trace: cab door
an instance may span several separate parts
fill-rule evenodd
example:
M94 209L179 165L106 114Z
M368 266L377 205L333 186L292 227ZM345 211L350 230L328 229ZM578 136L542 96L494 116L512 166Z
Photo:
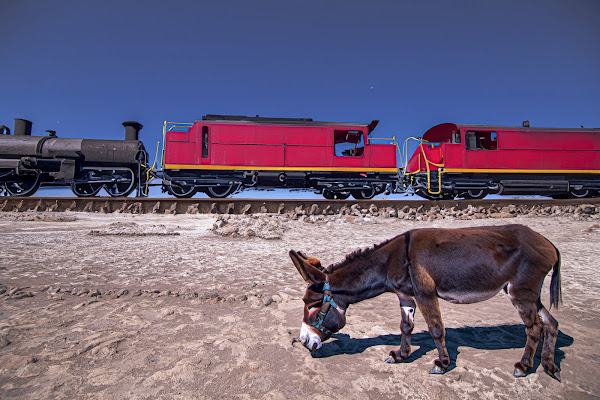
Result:
M198 147L199 147L200 163L202 165L210 164L210 152L211 148L210 143L210 129L208 125L203 125L200 131Z

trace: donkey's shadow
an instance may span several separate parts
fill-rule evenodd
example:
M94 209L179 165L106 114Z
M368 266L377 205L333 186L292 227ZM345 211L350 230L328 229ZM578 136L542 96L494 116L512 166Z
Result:
M451 361L449 370L455 368L458 354L458 347L463 346L486 350L492 350L524 348L526 343L525 325L521 324L515 325L505 325L494 327L478 327L446 328L446 345ZM324 343L322 348L311 353L314 358L324 358L344 354L358 354L373 346L390 346L390 350L400 347L401 335L388 334L370 338L355 339L346 334L337 333L331 336L337 340ZM420 346L404 362L411 362L417 360L430 351L437 349L428 331L412 334L411 342L412 346ZM555 351L555 363L560 370L560 363L564 358L564 352L559 348L571 346L574 341L572 337L559 331ZM534 358L533 372L537 369L541 363L541 355L542 341L541 339Z

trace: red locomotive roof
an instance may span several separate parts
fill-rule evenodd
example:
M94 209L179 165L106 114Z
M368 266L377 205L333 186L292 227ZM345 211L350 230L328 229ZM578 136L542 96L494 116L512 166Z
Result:
M600 134L600 128L555 128L533 127L496 126L492 125L461 124L449 123L443 123L431 128L423 135L423 139L432 142L445 142L450 141L451 135L459 130L488 131L498 131L496 132L507 131L524 133L529 132L551 132L574 133L595 133Z
M368 128L370 134L375 128L379 124L379 120L373 120L370 124L362 123L336 122L317 121L307 118L278 118L237 116L227 115L209 115L202 116L202 120L196 120L195 123L200 123L206 125L210 124L229 125L245 125L278 126L297 126L320 127L331 127L329 126L343 127Z

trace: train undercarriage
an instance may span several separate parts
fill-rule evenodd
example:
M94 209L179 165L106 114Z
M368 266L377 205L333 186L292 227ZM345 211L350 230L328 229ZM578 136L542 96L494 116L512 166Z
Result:
M581 174L526 174L528 175L507 173L501 174L468 173L440 173L433 171L428 174L424 172L404 176L404 186L411 188L414 193L426 199L438 200L459 198L470 199L484 199L488 194L509 195L538 195L551 197L556 199L563 198L577 198L600 197L600 177Z
M94 167L85 167L69 182L58 180L48 171L32 170L16 172L16 170L0 169L0 194L11 196L32 196L41 187L60 186L69 185L73 193L79 197L91 197L99 195L102 188L110 197L125 197L137 190L141 193L145 179L142 172L137 170L137 166L127 167L104 167L96 166Z
M200 192L206 193L210 198L223 198L247 188L271 188L304 189L313 190L327 199L346 199L351 196L356 199L370 199L379 194L393 191L398 181L398 174L370 173L309 172L299 171L213 171L209 173L197 170L166 170L162 175L162 190L180 198L191 197Z
M578 174L529 174L525 177L521 174L474 174L429 172L429 180L426 172L404 175L404 189L398 189L398 174L368 173L348 173L285 171L215 171L205 172L198 170L166 170L153 173L154 178L162 179L161 190L179 198L188 198L202 192L212 198L224 198L249 188L262 189L282 188L312 190L327 199L370 199L382 193L411 192L426 199L443 200L460 198L469 199L482 199L489 195L538 195L551 197L556 199L600 197L600 177ZM146 171L137 165L123 167L105 166L88 166L80 168L69 185L73 193L79 197L94 197L105 193L112 197L128 196L136 190L139 197L145 195ZM21 170L3 167L0 171L0 195L15 196L31 196L42 186L65 186L65 182L57 180L49 166L42 171L38 169Z

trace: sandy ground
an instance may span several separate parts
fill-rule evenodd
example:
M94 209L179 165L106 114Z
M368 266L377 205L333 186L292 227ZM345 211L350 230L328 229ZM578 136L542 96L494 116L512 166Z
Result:
M5 213L0 215L0 293L0 399L157 399L330 399L399 399L593 398L600 395L600 346L597 337L600 326L600 277L598 273L600 229L593 221L577 221L569 217L525 217L468 221L448 219L429 222L379 218L350 222L308 222L279 220L271 225L277 234L266 240L256 231L240 237L221 236L209 231L216 219L209 215L46 214L28 217ZM372 245L415 227L458 227L522 222L543 234L561 250L563 259L562 276L564 304L552 312L561 325L555 358L562 370L562 384L545 375L536 355L536 372L518 380L512 376L513 364L520 359L525 341L524 326L503 292L488 301L472 305L441 304L453 369L440 377L427 374L437 353L421 316L417 313L412 355L407 362L392 365L382 362L389 351L399 345L400 311L395 296L388 294L349 307L347 326L313 355L291 339L299 335L304 284L287 255L291 248L320 258L324 265L337 262L354 249ZM549 277L544 284L542 301L548 305Z

